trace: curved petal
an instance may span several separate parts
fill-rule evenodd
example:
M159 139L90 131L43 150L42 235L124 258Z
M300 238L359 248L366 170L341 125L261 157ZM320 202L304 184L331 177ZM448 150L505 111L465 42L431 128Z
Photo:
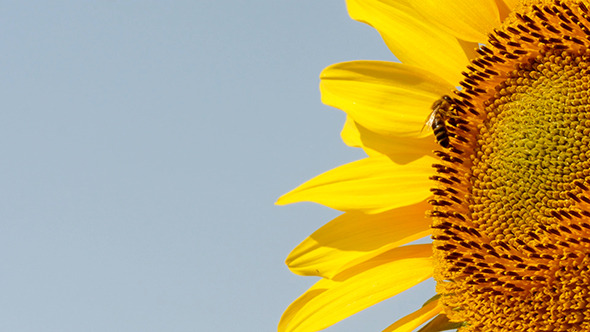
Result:
M369 24L379 31L389 48L401 62L422 68L435 74L444 79L453 86L457 86L462 79L461 72L468 64L470 55L465 51L477 48L477 44L463 45L453 36L443 31L438 27L427 21L411 6L409 1L397 0L346 0L348 11L352 19Z
M500 17L503 22L509 15L511 11L513 11L518 4L520 0L496 0L496 4L499 10Z
M432 248L430 244L416 245L397 248L347 270L338 275L333 279L323 279L319 281L300 297L291 304L284 313L278 327L278 331L317 331L334 324L368 307L400 293L431 277L433 269L432 262Z
M323 103L341 109L357 122L366 128L377 133L409 137L418 137L431 110L431 106L434 101L453 90L453 86L441 79L421 69L406 65L397 63L377 61L354 61L332 65L322 71L320 87Z
M357 125L351 117L347 115L345 123L341 132L341 138L345 144L351 147L357 147L361 148L363 147L361 139L359 129L358 131Z
M443 307L438 300L430 302L426 304L421 308L411 314L404 317L388 327L382 332L411 332L418 327L442 312Z
M440 313L419 330L418 332L438 332L454 330L456 331L464 325L462 322L451 322L445 313Z
M341 271L393 248L406 244L431 234L430 226L431 220L424 215L430 207L425 201L408 206L402 207L378 214L368 215L356 212L345 213L331 221L312 234L294 249L289 255L286 262L292 272L302 275L310 275L331 278Z
M362 148L370 156L379 156L386 155L393 161L398 164L406 164L427 155L431 155L433 150L437 149L438 145L433 135L431 135L421 138L392 136L375 133L358 124L348 116L341 132L341 136L344 142L349 146ZM430 128L426 131L431 132Z
M434 173L431 166L436 160L432 157L426 156L405 165L398 165L384 155L379 157L371 157L340 166L316 177L306 182L278 199L276 204L281 205L304 201L315 202L342 211L361 211L365 213L377 213L420 202L430 196L430 190L432 183L429 177Z
M487 35L495 28L500 26L501 22L498 7L495 0L421 0L412 2L413 7L430 21L440 26L449 33L461 39L477 43L485 43L487 40Z
M430 135L422 138L412 137L402 137L396 136L380 135L357 124L357 128L361 144L366 153L370 156L386 155L397 164L406 164L427 155L432 155L432 151L439 148L430 128L426 130Z
M495 0L497 1L501 1L505 3L507 7L511 10L514 10L520 1L521 0Z
M504 3L508 8L510 10L514 10L518 4L520 0L496 0L497 4L498 3L499 8L500 7L500 3Z

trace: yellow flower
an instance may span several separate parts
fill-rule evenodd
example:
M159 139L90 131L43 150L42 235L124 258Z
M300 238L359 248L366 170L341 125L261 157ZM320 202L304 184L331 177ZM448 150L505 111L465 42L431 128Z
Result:
M358 61L336 64L325 69L321 75L322 101L346 112L348 118L341 135L346 144L364 149L369 157L326 172L279 198L278 205L308 200L345 212L303 241L287 258L288 267L295 273L323 278L288 307L279 324L279 331L318 331L434 276L438 294L414 312L388 327L385 331L411 331L428 321L428 332L456 328L462 331L590 331L590 6L587 1L529 0L346 0L351 17L375 27L401 63ZM433 244L407 244L430 234ZM423 128L430 113L433 128Z

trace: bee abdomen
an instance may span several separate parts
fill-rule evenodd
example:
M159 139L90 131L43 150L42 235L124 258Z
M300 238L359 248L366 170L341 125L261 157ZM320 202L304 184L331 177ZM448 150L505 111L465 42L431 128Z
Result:
M435 121L432 126L434 134L435 137L437 142L444 148L448 148L450 144L449 135L447 131L446 124L445 126L444 121Z

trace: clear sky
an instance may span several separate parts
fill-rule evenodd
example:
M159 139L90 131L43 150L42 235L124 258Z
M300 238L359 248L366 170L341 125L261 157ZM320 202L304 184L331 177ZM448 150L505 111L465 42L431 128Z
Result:
M320 69L335 62L359 59L394 60L375 30L349 18L343 0L262 1L63 1L3 2L0 7L0 106L0 216L0 279L4 285L0 299L0 330L25 332L136 331L274 331L280 315L290 303L315 281L289 273L283 262L291 248L339 213L310 203L277 208L273 204L278 196L311 177L344 163L362 158L363 154L342 144L339 137L345 114L321 104L318 87ZM395 319L416 309L434 293L432 282L353 317L327 331L380 331Z

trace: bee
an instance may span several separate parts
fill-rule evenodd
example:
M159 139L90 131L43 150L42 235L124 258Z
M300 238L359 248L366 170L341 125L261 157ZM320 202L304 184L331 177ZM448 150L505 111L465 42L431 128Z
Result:
M450 116L452 99L447 95L445 95L433 103L432 107L432 111L428 117L424 127L429 126L433 129L434 135L438 144L445 148L448 148L450 144L449 135L446 124L446 122Z

